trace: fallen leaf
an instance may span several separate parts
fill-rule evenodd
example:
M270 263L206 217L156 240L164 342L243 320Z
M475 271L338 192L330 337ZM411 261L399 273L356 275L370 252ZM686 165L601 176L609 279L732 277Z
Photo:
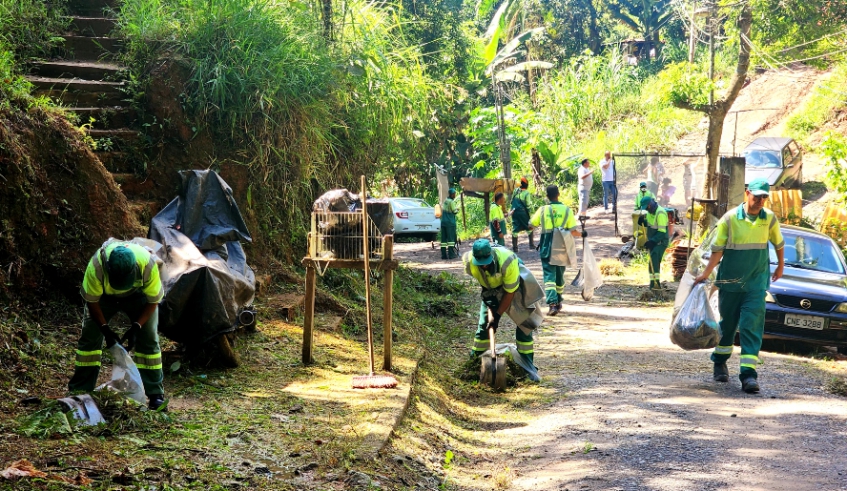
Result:
M24 477L44 477L48 476L44 472L37 470L28 460L24 459L14 462L0 473L3 478L10 480L15 480Z

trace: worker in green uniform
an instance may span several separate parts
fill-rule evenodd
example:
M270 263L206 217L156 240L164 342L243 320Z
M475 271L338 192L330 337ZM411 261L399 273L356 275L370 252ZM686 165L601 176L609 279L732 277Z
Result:
M441 228L441 241L440 245L441 253L441 259L453 259L457 256L456 252L457 226L456 216L458 213L458 208L455 201L456 191L453 187L448 190L448 198L442 203Z
M496 331L503 314L508 311L520 284L520 268L521 260L513 253L502 247L492 247L488 239L479 239L474 242L472 250L464 254L463 261L465 272L473 277L482 287L482 300L479 313L478 328L475 335L472 356L478 356L489 349L488 327L492 327ZM534 356L534 350L532 330L517 326L516 331L516 344L518 352L532 364ZM489 321L489 311L492 317Z
M695 284L705 281L716 267L720 265L715 283L719 290L719 303L721 338L710 359L714 362L713 380L720 382L728 382L729 374L726 362L731 357L736 331L740 331L741 352L739 377L744 391L748 393L756 393L760 390L756 368L764 330L767 291L771 282L782 278L784 265L784 243L778 220L771 210L764 208L764 202L769 195L769 185L765 179L757 179L749 183L745 196L745 203L727 212L719 221L717 227L717 236L711 248L711 257L703 272L694 280ZM777 261L774 273L770 272L769 242L773 245Z
M518 234L522 231L527 231L530 249L535 249L533 233L529 223L531 213L529 203L530 199L530 195L528 191L528 181L526 177L522 177L520 181L520 188L515 190L512 195L511 205L512 225L512 244L514 252L518 252Z
M162 360L157 328L158 324L158 303L162 300L164 293L155 259L148 250L137 244L112 239L108 241L93 255L86 268L81 290L82 296L86 303L81 336L77 345L74 375L69 382L69 391L90 391L94 389L100 369L103 341L108 349L117 343L124 343L127 351L135 350L134 360L141 376L150 409L159 409L164 403ZM122 311L134 322L123 338L119 339L108 323L114 315Z
M491 209L489 215L489 221L491 237L491 240L501 246L505 246L506 221L503 209L505 202L505 198L504 193L500 192L495 194L494 205Z
M656 291L661 291L660 276L660 268L663 257L669 243L669 238L672 233L672 226L669 222L667 211L664 208L660 207L653 197L646 196L642 198L641 209L648 212L639 218L639 225L644 225L647 229L647 242L643 245L649 252L650 258L649 269L650 289Z
M551 265L550 261L553 239L553 233L555 228L563 228L569 231L575 237L582 237L581 233L575 229L577 224L576 219L570 208L559 201L560 192L557 185L549 185L546 189L546 194L549 201L548 205L543 206L537 210L531 219L530 225L534 227L541 227L539 250L539 255L542 265L544 286L546 299L549 309L547 315L556 316L562 309L562 294L564 290L564 278L565 266Z
M640 182L639 187L639 191L636 195L635 200L635 210L642 210L642 200L646 197L650 197L654 199L657 197L647 189L647 182Z

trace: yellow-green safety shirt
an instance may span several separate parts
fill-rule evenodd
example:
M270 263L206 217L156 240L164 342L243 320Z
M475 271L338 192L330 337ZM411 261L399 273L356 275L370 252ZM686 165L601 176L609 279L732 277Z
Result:
M494 274L490 274L481 267L477 266L472 263L473 255L470 251L463 255L463 261L466 273L474 277L480 285L487 289L495 289L501 287L508 293L514 292L519 288L520 274L519 261L517 256L512 252L502 247L497 246L493 246L492 250L495 265Z
M728 211L718 222L716 239L712 246L712 252L723 251L723 256L718 269L716 284L721 290L731 292L751 292L768 290L770 284L770 275L768 242L772 243L777 250L784 248L784 241L777 218L772 211L764 208L754 217L748 217L745 210L747 205L743 204L735 209Z
M645 218L647 230L647 239L656 242L660 242L668 239L668 228L669 220L667 210L660 206L658 206L654 215L648 212Z
M557 201L553 201L548 205L543 206L537 210L531 218L530 223L535 227L541 227L541 231L539 247L539 257L545 259L550 257L552 245L554 228L563 228L567 230L573 229L576 225L576 219L569 207Z
M442 226L447 225L456 225L456 215L458 212L458 208L456 203L454 199L447 197L449 198L445 199L442 205L442 209L441 222Z
M81 293L85 301L93 303L98 302L103 295L119 297L126 297L139 292L143 293L149 303L159 303L162 299L164 294L158 268L155 260L147 249L137 244L120 241L113 241L100 249L94 254L87 266L82 284ZM127 290L116 290L109 283L108 276L105 271L102 261L107 261L111 253L117 246L124 246L130 249L135 255L137 265L133 287Z
M491 209L489 215L489 221L491 236L496 239L498 232L499 227L499 233L506 234L506 224L505 215L501 207L495 204Z
M656 198L654 194L648 190L643 191L639 190L635 198L635 209L640 211L641 207L641 200L645 197L650 197L654 199Z

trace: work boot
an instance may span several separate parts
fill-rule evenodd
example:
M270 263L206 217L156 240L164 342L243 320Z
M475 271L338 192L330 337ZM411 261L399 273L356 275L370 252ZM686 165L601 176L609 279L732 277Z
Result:
M745 393L752 394L758 393L760 391L760 387L756 378L752 377L748 377L742 381L742 389Z
M514 252L517 253L518 251L518 238L517 234L513 234L512 239L512 247Z
M547 315L550 316L555 316L559 313L560 307L558 304L556 304L550 303L552 304L548 304L549 309Z
M531 230L529 234L528 233L529 246L531 250L535 250L534 235Z
M446 248L441 248L441 258L442 260L446 260L448 259L447 250Z
M161 407L161 412L167 412L167 405L165 404L165 400L164 395L153 395L149 397L148 408L149 410L158 411Z
M721 363L715 363L713 373L714 381L719 382L728 382L729 378L729 374L727 366L725 362Z

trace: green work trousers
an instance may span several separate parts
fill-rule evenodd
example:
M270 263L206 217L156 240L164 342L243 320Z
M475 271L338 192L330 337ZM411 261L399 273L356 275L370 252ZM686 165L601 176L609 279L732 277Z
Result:
M764 329L766 305L764 291L744 292L728 292L721 290L719 294L719 309L722 319L720 323L721 333L721 338L711 357L714 363L724 363L731 357L736 331L740 331L741 350L740 363L740 373L739 377L742 381L750 377L757 378L756 366L759 362L758 354L761 347Z
M668 245L668 241L666 239L656 243L656 244L649 253L650 258L649 269L650 289L661 289L660 276L660 270L663 257Z
M452 259L456 257L457 225L456 227L455 217L453 220L449 221L442 219L441 224L441 243L440 241L441 255L441 259Z
M525 208L521 207L519 208L515 208L512 214L513 235L517 236L519 232L523 231L527 231L528 234L531 234L530 221L530 216L528 211Z
M101 358L104 339L97 322L90 314L86 305L84 312L82 331L76 350L75 372L68 385L69 391L91 391L95 388L101 365ZM157 329L158 323L158 307L143 326L138 334L133 359L139 370L147 397L163 394L163 374L161 353ZM102 296L99 304L107 323L116 314L122 311L134 322L148 303L146 297L140 293L127 297Z
M562 295L564 288L564 280L565 266L557 266L549 263L549 258L541 258L543 273L543 277L546 300L547 305L556 304L561 304L562 300Z
M489 349L488 318L488 308L485 302L481 302L478 326L474 339L474 344L472 350L473 356L478 356ZM531 330L527 331L516 325L516 344L518 352L534 366L534 353L533 336Z

